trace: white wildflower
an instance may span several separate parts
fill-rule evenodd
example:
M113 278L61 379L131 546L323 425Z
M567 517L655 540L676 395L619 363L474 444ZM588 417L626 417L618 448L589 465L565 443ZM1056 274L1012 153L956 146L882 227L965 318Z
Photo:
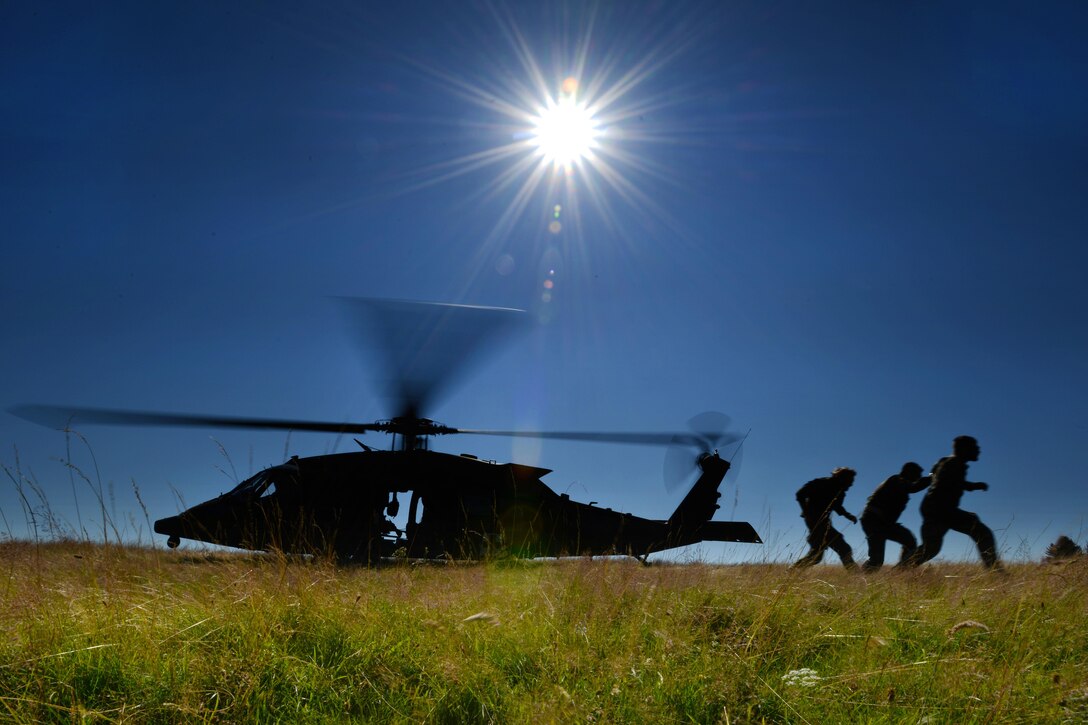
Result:
M810 688L817 686L822 679L816 671L810 668L802 668L797 670L791 670L782 677L782 681L788 686L793 686Z

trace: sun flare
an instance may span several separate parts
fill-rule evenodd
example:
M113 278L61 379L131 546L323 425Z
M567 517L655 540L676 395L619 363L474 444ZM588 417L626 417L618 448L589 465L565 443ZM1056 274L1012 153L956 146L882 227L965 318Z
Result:
M600 123L586 104L577 102L573 93L562 93L557 101L550 99L533 120L531 142L545 161L556 167L569 168L583 159L591 158L601 132ZM564 85L564 90L570 86L569 80Z
M483 199L509 199L482 244L487 250L502 246L531 206L543 203L537 214L550 241L561 235L572 240L584 234L589 211L611 230L635 219L679 229L679 225L646 190L646 184L658 180L674 181L668 166L648 152L653 144L674 144L682 129L671 122L673 108L687 97L658 82L661 72L687 44L682 27L659 35L628 64L629 51L593 42L591 12L576 43L559 55L570 56L553 73L545 71L522 29L502 13L494 17L511 53L496 52L486 74L472 76L421 65L423 70L445 84L450 93L479 107L486 114L462 124L472 132L473 141L490 136L493 142L484 141L467 153L426 166L411 174L417 181L410 189L424 188L489 169L496 173L477 188Z

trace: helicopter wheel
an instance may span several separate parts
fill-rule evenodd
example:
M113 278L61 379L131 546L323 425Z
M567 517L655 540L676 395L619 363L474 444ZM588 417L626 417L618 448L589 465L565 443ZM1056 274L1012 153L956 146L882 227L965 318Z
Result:
M176 549L180 544L180 538L176 536L170 536L167 540L167 544L168 548L172 549Z

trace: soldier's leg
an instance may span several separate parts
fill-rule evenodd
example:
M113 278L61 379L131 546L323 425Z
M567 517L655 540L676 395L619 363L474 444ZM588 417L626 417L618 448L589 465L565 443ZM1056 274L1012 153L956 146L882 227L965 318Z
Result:
M823 552L821 551L810 549L809 553L804 556L792 565L795 568L805 568L813 566L817 564L822 560Z
M868 558L863 566L866 570L875 571L883 566L886 546L886 539L881 522L877 520L863 517L861 521L863 530L867 538L868 548Z
M966 534L975 542L984 565L990 568L999 567L996 553L996 545L993 533L979 518L976 514L957 509L951 518L951 529Z
M852 569L856 567L852 554L852 549L845 540L841 533L829 525L828 528L828 538L826 546L836 552L843 564L848 569Z
M830 525L828 519L824 518L818 521L810 523L806 522L809 527L809 533L807 540L811 551L795 563L794 567L801 568L808 567L820 563L827 547L828 532Z
M911 559L911 565L918 565L934 558L940 551L944 536L948 529L948 523L944 517L927 516L923 518L921 529L922 544Z
M807 554L797 561L793 566L796 568L804 568L816 565L822 560L825 548L813 545L810 539L809 544L810 548Z
M900 558L897 566L902 567L907 565L914 556L918 547L917 542L912 532L900 523L895 523L890 525L886 533L888 539L901 545L902 549Z

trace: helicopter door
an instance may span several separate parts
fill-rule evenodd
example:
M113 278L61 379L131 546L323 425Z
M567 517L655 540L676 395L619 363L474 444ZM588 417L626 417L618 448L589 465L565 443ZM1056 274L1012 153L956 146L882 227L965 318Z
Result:
M405 528L406 535L410 540L418 530L418 526L422 518L422 501L418 492L413 491L411 495L408 513L408 517Z
M423 503L420 495L418 491L412 491L408 511L408 517L405 527L405 534L408 544L409 556L419 555L422 548L416 541L419 530L419 525L423 517Z

